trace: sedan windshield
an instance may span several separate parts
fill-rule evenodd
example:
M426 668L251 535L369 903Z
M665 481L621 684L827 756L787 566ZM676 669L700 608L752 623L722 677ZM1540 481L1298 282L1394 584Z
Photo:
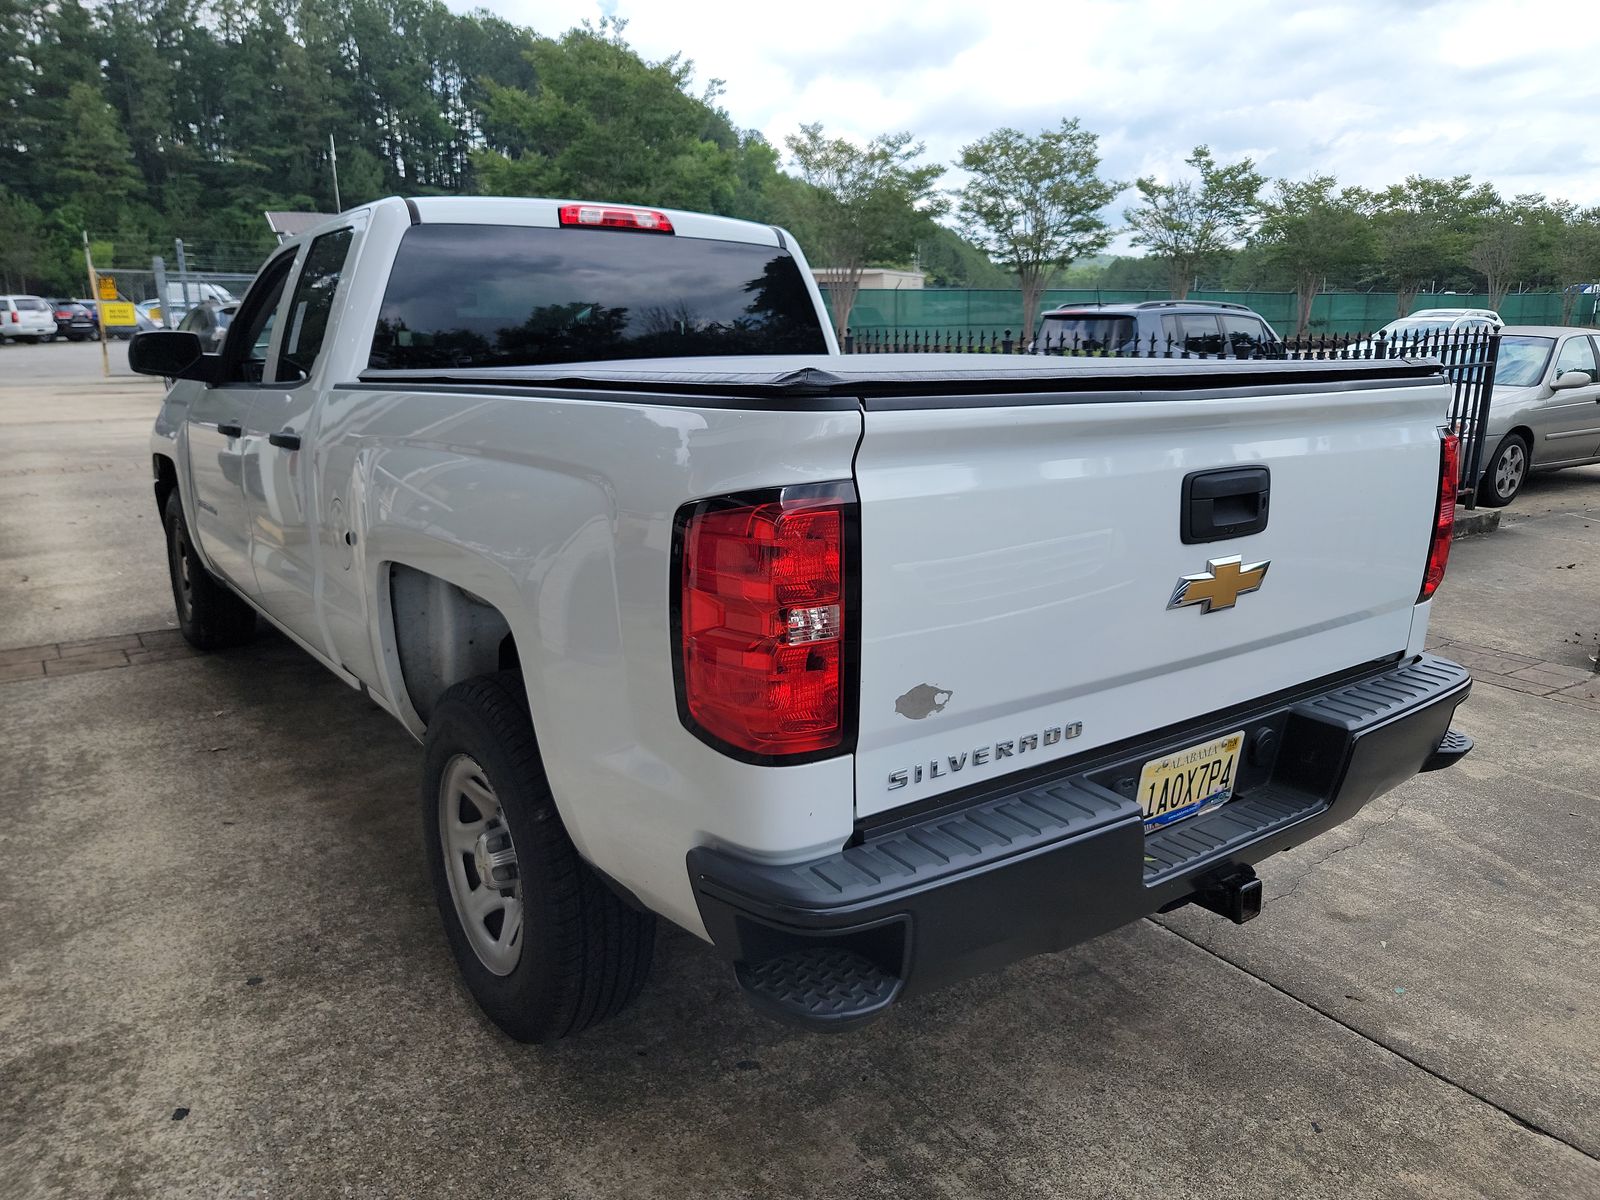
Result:
M1506 387L1525 387L1535 385L1542 377L1554 345L1554 338L1523 335L1509 335L1502 338L1495 373L1495 385Z

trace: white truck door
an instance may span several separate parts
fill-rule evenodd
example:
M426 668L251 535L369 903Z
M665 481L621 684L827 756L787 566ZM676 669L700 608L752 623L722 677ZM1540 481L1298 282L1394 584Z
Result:
M329 651L316 600L315 500L312 487L314 424L320 388L318 372L338 290L354 237L354 229L345 228L318 236L306 246L283 310L282 329L268 368L269 378L256 397L249 413L245 498L251 529L250 551L260 604L271 616L319 650Z
M194 503L191 515L194 536L212 568L248 596L256 596L256 581L249 554L250 520L244 500L249 443L248 414L259 393L282 296L296 253L288 251L270 261L255 280L230 328L224 347L220 383L206 388L189 406L186 422L186 447Z

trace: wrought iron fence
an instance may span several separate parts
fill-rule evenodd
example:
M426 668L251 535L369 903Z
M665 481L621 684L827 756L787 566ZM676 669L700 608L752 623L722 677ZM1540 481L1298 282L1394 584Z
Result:
M1174 359L1225 361L1345 361L1383 359L1436 360L1453 389L1448 421L1461 438L1461 497L1469 509L1476 504L1476 489L1485 451L1483 440L1491 403L1500 342L1500 332L1486 328L1454 332L1443 330L1387 337L1381 334L1323 335L1281 341L1238 337L1225 341L1220 337L1185 341L1152 337L1112 345L1086 341L1079 336L1033 341L1013 336L1013 330L945 330L847 329L842 346L844 353L944 353L1060 356L1073 358Z

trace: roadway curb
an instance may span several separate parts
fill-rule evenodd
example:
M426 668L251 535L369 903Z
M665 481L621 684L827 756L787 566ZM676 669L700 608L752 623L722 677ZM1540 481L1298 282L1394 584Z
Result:
M1469 536L1494 532L1499 526L1501 513L1499 509L1484 508L1469 510L1458 508L1455 515L1453 538L1458 539Z

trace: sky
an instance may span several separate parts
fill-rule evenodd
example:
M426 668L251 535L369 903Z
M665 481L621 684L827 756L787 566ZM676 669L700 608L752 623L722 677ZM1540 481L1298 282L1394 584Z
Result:
M1184 172L1183 159L1203 142L1224 162L1250 156L1270 178L1332 172L1341 182L1377 188L1413 175L1472 174L1509 196L1535 191L1588 206L1600 204L1600 25L1589 0L1317 3L1245 0L1039 0L1010 4L813 0L797 5L682 3L666 0L450 0L459 9L482 6L550 37L603 12L627 19L626 39L651 62L680 51L695 63L695 91L716 77L726 83L720 102L738 127L759 129L776 147L804 121L862 142L883 131L909 130L926 143L928 160L952 163L963 146L1001 125L1035 133L1072 115L1099 136L1105 176L1127 182L1145 174L1167 179Z

